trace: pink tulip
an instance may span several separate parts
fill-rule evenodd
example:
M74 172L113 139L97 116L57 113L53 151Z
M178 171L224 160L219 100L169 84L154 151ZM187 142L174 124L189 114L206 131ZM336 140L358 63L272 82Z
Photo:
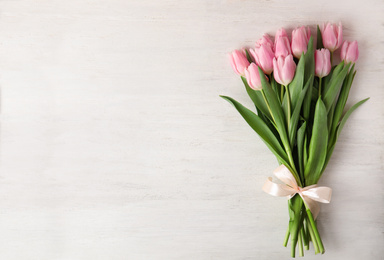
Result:
M291 50L290 43L285 30L283 28L279 30L278 30L275 37L275 43L274 47L275 53L275 57L277 58L280 56L286 57L292 53Z
M245 74L248 84L252 89L257 90L261 90L262 88L262 86L258 69L258 67L255 63L251 63L251 65L246 69L245 70Z
M282 28L278 30L275 35L275 45L277 40L279 37L288 37L288 36L284 28Z
M274 53L271 47L267 44L263 44L253 50L254 49L250 49L251 54L253 57L257 65L262 69L265 74L271 74L271 73L273 69L273 63Z
M342 26L340 22L338 27L336 24L326 23L328 24L323 24L320 28L324 47L328 49L332 52L339 48L342 44L343 38Z
M331 70L330 51L327 49L323 48L323 49L315 51L315 75L319 77L320 78L327 76L330 72Z
M250 64L247 58L244 50L240 51L238 50L236 50L229 54L229 58L233 69L238 75L244 76L244 71Z
M273 51L274 44L269 35L268 34L264 34L256 43L256 48L259 47L263 45L268 45Z
M292 31L292 44L291 44L293 56L299 59L304 51L305 54L307 51L308 42L310 38L311 34L309 27L305 28L304 26L301 27L296 29Z
M277 59L275 58L273 59L273 63L274 77L277 82L285 86L286 86L291 82L293 78L295 73L296 65L293 59L293 57L291 54L285 57L281 56L280 55Z
M358 44L357 41L349 42L350 41L345 41L342 46L341 51L341 59L347 62L347 63L351 62L355 63L357 60L359 56Z

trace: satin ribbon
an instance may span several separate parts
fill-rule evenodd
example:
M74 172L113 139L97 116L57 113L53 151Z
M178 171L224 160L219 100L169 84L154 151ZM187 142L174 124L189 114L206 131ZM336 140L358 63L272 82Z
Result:
M294 177L288 168L284 165L280 165L274 172L275 176L285 184L279 184L272 181L272 177L268 178L262 188L264 192L274 196L282 197L286 196L288 199L292 198L295 194L299 194L305 203L312 213L315 219L319 212L320 208L318 202L325 203L330 203L332 192L331 188L327 187L317 187L316 183L315 185L308 186L303 188L298 186L296 181Z

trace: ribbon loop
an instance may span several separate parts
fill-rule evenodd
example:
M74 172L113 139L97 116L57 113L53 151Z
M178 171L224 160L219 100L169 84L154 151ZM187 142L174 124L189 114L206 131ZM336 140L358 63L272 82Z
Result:
M264 192L274 196L292 198L295 194L299 194L305 203L312 213L315 219L319 212L319 207L318 202L325 203L330 203L332 192L331 188L327 187L319 187L315 185L308 186L303 188L298 186L296 181L293 175L285 165L280 165L274 172L275 176L285 184L279 184L272 181L272 177L268 177L268 178L262 188Z

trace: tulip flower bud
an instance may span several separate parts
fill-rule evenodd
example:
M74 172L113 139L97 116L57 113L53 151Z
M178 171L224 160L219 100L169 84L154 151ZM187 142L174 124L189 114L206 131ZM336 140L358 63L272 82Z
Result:
M350 41L345 41L342 46L341 51L341 59L347 62L347 63L351 62L355 63L357 60L359 56L358 44L357 41L349 42Z
M274 44L269 35L268 34L264 34L261 39L259 39L256 43L256 48L259 47L263 45L268 45L273 51Z
M275 53L275 57L277 58L280 56L286 57L292 53L291 50L290 43L285 30L283 28L279 30L278 30L275 37L275 43L274 47Z
M245 70L245 76L247 80L248 84L252 89L257 90L261 90L262 88L259 71L258 72L258 67L255 63L251 63L251 65L246 69Z
M229 58L233 69L238 75L244 76L244 71L250 64L247 58L244 50L240 51L238 50L236 50L229 54Z
M326 23L328 24L323 24L320 28L324 47L328 49L332 52L339 48L342 44L343 39L343 35L342 26L340 22L338 27L336 24Z
M254 59L257 65L262 69L264 73L270 75L273 69L273 63L274 53L270 45L264 44L254 49L249 50Z
M330 51L327 49L323 48L323 49L315 51L315 75L320 78L327 76L330 72L331 70Z
M284 28L282 28L278 30L275 35L275 45L277 40L279 37L288 37L288 36Z
M293 79L295 73L296 65L293 59L293 57L291 54L285 57L281 56L276 59L275 57L273 60L273 65L274 77L277 82L285 86L287 86Z
M299 59L304 51L305 54L307 51L308 42L310 38L311 34L309 27L305 28L304 26L301 27L296 29L292 31L292 44L291 44L293 56Z

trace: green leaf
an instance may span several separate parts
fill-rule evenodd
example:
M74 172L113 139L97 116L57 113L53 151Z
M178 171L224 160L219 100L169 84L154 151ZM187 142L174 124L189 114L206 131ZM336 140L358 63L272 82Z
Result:
M306 165L308 161L308 135L305 135L304 143L303 148L303 169L305 170Z
M283 102L280 100L280 94L279 96L280 90L281 89L277 86L279 85L275 80L272 74L271 73L270 80L271 83L270 83L273 90L276 93L278 100L281 102L279 103Z
M320 97L316 105L314 118L313 129L309 147L308 161L305 167L304 174L306 182L306 185L316 184L321 175L321 171L326 158L327 152L328 137L327 120L327 111L325 106Z
M301 197L297 194L295 196L288 201L289 209L289 218L290 216L289 224L289 228L291 239L291 256L295 258L295 251L298 240L298 235L302 225L303 221L304 214L302 214L303 201Z
M303 105L303 112L302 114L304 119L308 122L312 121L311 120L310 116L311 112L311 108L312 94L313 89L311 86L307 91L307 93L304 100Z
M311 36L309 40L308 45L307 51L304 55L305 61L305 68L304 79L303 83L308 81L308 80L312 75L314 78L315 70L314 52L313 41L313 36Z
M314 57L313 40L313 36L311 36L311 37L308 44L308 49L304 56L305 60L305 67L304 82L307 82L311 77L311 75L314 79L315 67ZM307 94L304 100L303 107L303 116L309 125L310 121L311 107L312 92L313 88L311 87L307 90ZM307 126L307 130L311 129L309 128L311 127Z
M269 119L256 107L257 114L265 123L271 131L279 141L282 147L282 145L279 134L277 131L276 126L272 123L270 119Z
M336 130L336 128L339 122L346 104L349 94L354 77L356 73L354 69L355 64L354 63L350 70L343 83L336 105L332 122L331 131L331 135L335 134Z
M241 77L242 80L244 84L246 90L249 96L257 108L258 109L268 118L271 120L272 120L272 118L270 114L267 106L265 102L261 92L253 89L249 86L245 77Z
M360 101L353 105L345 114L340 122L340 123L337 130L337 138L338 138L343 128L349 117L356 108L357 110L357 108L368 100L370 99L368 98L365 99Z
M262 91L264 91L266 98L271 110L272 116L274 120L281 139L285 147L289 146L289 142L285 123L285 117L283 111L277 98L276 94L272 89L270 85L265 78L263 71L259 68L258 67L262 86L263 87Z
M297 127L300 116L300 112L302 107L302 104L306 95L308 89L311 84L313 78L311 75L311 77L307 82L303 90L302 90L298 99L296 107L295 107L291 117L288 133L289 133L290 144L293 146L295 140Z
M348 72L350 65L351 64L347 64L341 71L341 72L336 74L336 67L334 72L326 90L323 91L324 95L323 100L328 113L336 98L340 91L340 89L345 78Z
M248 50L246 48L245 50L247 59L249 63L252 63L253 61L252 57L250 55Z
M317 49L321 49L324 48L322 40L322 35L319 27L317 24Z
M229 97L225 96L220 96L226 100L234 106L241 115L254 131L258 134L268 147L275 155L278 159L280 161L287 163L288 161L287 155L281 146L278 140L270 130L263 120L253 112L245 107L241 104L235 100Z
M333 120L334 112L336 105L336 103L333 103L328 113L327 123L328 127L328 132L330 136Z
M330 86L329 82L332 80L335 80L335 78L341 71L344 67L344 61L341 61L337 66L333 66L329 74L325 77L324 76L323 83L323 88L322 92L323 94L328 91L328 90Z
M304 143L306 135L306 122L304 122L298 130L297 133L297 149L298 153L299 171L300 177L302 181L303 185L304 183L304 153L305 143Z
M295 75L292 81L288 86L290 92L291 102L292 109L295 109L297 101L301 92L303 88L304 82L304 78L305 60L305 56L301 55L303 56L300 59L296 68Z
M327 88L327 87L329 84L331 77L332 79L333 72L336 67L337 66L333 66L331 69L330 73L322 79L322 96L323 94ZM337 65L338 66L340 66L341 63ZM343 61L342 62L343 64Z
M360 101L353 105L345 114L337 127L335 136L331 139L328 146L328 150L325 162L323 167L322 172L324 171L330 159L334 149L339 136L343 128L349 117L355 109L356 109L365 102L370 99L368 98L365 99Z

